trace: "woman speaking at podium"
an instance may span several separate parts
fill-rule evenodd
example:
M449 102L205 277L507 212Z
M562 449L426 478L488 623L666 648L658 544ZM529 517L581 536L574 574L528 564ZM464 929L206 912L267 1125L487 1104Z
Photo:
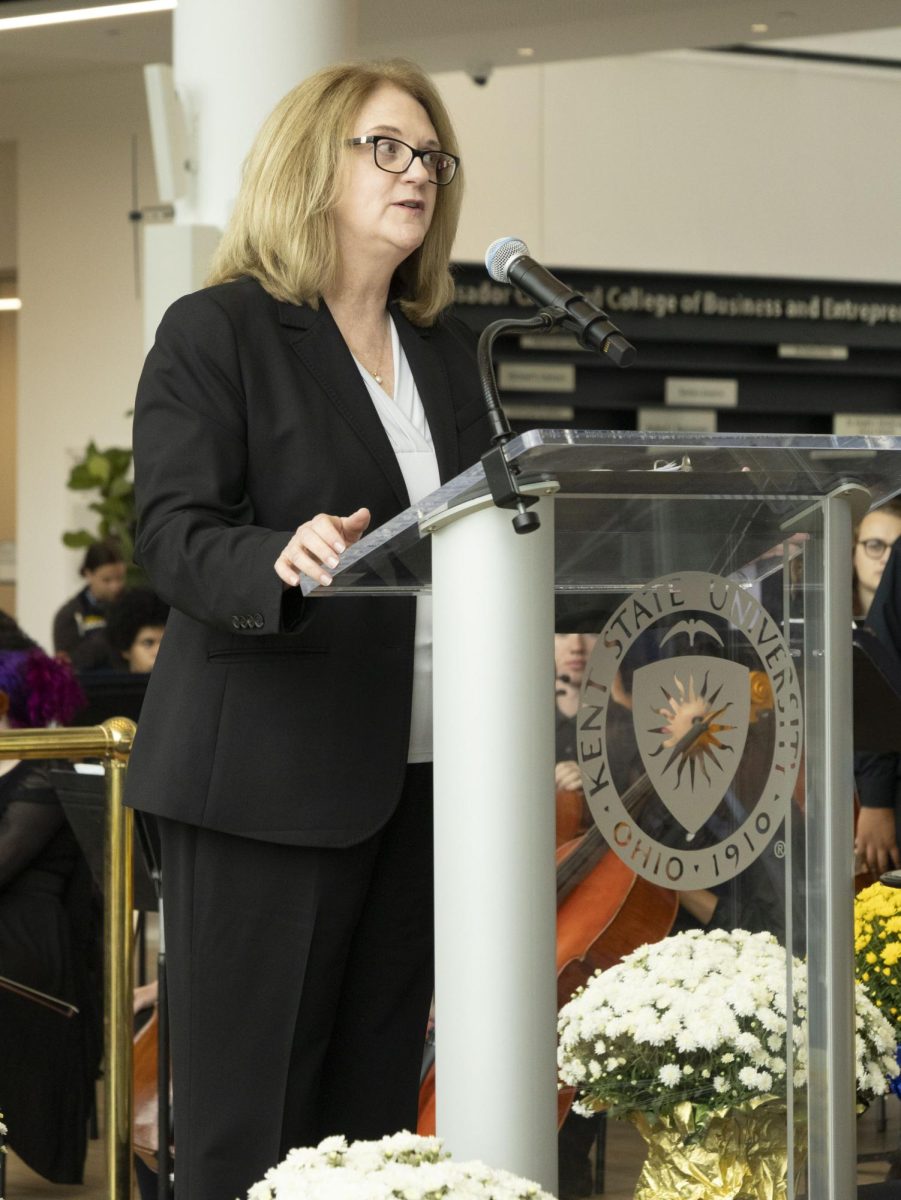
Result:
M461 202L458 147L449 117L432 83L411 63L341 65L317 73L287 95L267 119L245 164L242 187L206 289L176 301L163 318L139 384L134 435L138 528L135 556L172 612L146 698L129 776L128 803L160 817L173 1054L176 1191L183 1200L232 1200L291 1148L326 1136L375 1137L416 1123L419 1071L432 984L430 620L426 605L409 598L304 598L298 584L302 574L327 587L346 547L478 459L490 436L479 391L473 340L462 324L443 313L453 294L448 265Z

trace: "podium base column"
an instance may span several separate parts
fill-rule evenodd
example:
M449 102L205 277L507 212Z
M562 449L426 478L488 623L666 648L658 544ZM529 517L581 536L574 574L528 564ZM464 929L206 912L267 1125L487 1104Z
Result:
M436 1064L438 1132L456 1159L475 1158L534 1180L551 1193L557 1190L556 1137L556 1051L553 658L554 607L553 498L539 500L540 530L520 536L511 528L511 514L490 504L443 516L433 535L436 915Z

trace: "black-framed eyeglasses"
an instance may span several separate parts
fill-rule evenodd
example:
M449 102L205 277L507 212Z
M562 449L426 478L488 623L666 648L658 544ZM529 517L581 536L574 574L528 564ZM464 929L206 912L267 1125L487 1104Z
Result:
M866 555L872 559L880 559L885 553L895 543L889 543L879 538L870 538L857 541L857 544L863 547Z
M409 168L415 158L419 158L425 168L430 182L439 186L445 186L452 181L460 161L459 157L441 150L419 150L393 137L384 135L369 135L347 139L346 145L372 145L374 162L378 168L390 173L403 173Z

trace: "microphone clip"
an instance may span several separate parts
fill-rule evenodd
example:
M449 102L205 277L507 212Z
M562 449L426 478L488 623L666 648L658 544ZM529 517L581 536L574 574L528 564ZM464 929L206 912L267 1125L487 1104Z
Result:
M518 469L509 462L503 448L514 436L500 402L492 356L494 342L500 335L527 329L548 331L556 322L550 310L542 309L535 316L521 319L503 319L489 324L480 334L477 353L481 386L492 431L491 439L492 447L481 458L492 499L497 507L518 510L512 521L515 532L520 534L534 531L540 527L540 521L536 513L528 511L536 502L537 497L522 492L517 481Z
M575 334L579 343L584 349L603 353L616 367L629 367L637 357L635 348L601 310L595 308L579 293L574 293L563 304L545 306L540 311L548 316L554 326L560 326Z

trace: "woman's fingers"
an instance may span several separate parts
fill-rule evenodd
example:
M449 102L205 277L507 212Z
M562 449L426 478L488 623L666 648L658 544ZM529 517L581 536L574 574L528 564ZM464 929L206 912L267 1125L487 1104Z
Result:
M329 586L333 580L330 571L338 568L340 555L348 545L358 540L369 523L370 515L368 509L360 509L346 518L321 513L299 527L275 563L276 574L289 586L297 586L301 574L306 575L322 586Z
M341 520L343 534L348 545L355 543L362 535L369 525L371 517L370 511L366 508L360 508L356 512Z

